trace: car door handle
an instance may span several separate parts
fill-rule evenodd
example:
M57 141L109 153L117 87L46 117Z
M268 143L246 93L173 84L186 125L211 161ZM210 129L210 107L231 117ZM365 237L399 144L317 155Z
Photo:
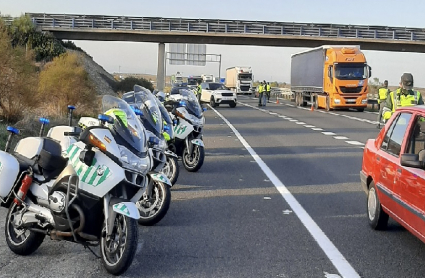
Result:
M380 161L380 157L378 156L376 156L376 160L379 161Z
M400 167L399 169L398 167L397 172L401 174L402 173L402 169Z

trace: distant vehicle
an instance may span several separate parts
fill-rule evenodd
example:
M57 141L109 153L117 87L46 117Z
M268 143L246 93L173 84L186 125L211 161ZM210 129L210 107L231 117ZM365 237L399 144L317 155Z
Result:
M188 78L187 85L190 87L196 87L198 84L198 80L202 82L203 81L201 76L189 76Z
M317 108L325 108L327 112L332 109L341 108L354 108L362 112L367 106L368 80L371 76L371 68L367 64L365 56L360 50L359 46L337 46L328 45L319 47L292 55L291 60L291 89L295 96L295 101L297 106L313 105Z
M174 87L175 85L176 84L182 84L183 82L183 76L179 73L181 72L177 72L174 76L173 74L171 78L172 84Z
M251 67L233 67L226 69L226 71L225 86L229 88L237 93L249 94L252 87L253 82L253 78L252 71Z
M220 83L205 82L201 84L202 89L201 100L203 102L209 102L212 107L216 107L222 104L229 104L229 106L233 108L236 107L237 102L237 98L236 94Z
M386 228L389 216L407 229L425 243L425 197L424 193L425 181L425 105L405 107L396 110L379 134L376 139L368 139L364 149L362 167L360 178L363 189L367 195L367 213L369 225L376 230L382 230Z
M201 75L203 82L214 82L214 76L212 75L207 75L203 74Z

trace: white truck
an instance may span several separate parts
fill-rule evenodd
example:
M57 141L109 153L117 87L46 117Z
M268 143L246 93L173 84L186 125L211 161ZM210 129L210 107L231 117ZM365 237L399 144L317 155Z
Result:
M201 75L203 82L214 82L214 76L211 74L203 74Z
M247 67L237 66L235 67L227 68L226 73L225 86L229 88L237 93L246 94L250 94L253 83L253 78L252 71L251 67Z

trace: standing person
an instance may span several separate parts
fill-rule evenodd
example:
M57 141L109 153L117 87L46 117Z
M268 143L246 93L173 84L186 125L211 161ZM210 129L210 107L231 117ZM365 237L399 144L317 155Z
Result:
M266 86L267 100L269 104L270 101L271 88L269 82L267 82Z
M198 101L201 106L201 99L202 91L201 80L198 80L197 83L198 85L196 89L196 93L198 100Z
M388 88L388 82L386 79L383 84L383 87L379 88L378 92L379 96L378 102L379 108L378 117L377 122L378 120L377 128L380 128L380 126L382 118L382 111L386 104L386 100L390 92L390 91Z
M262 100L264 89L263 84L261 83L259 83L258 88L258 94L259 92L258 98L259 96L259 101L258 106L262 106Z
M383 111L383 119L388 120L397 108L409 106L421 105L425 104L419 91L413 91L413 77L411 73L405 73L401 76L400 87L396 91L390 92L386 100L385 108L384 106Z

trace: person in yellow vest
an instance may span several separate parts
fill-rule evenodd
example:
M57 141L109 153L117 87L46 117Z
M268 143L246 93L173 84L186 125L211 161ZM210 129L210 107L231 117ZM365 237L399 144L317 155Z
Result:
M199 80L197 81L198 85L196 89L196 93L198 100L198 101L201 106L201 99L202 91L201 80Z
M258 94L259 92L258 98L259 96L259 101L258 106L261 106L265 104L262 104L262 100L264 91L264 87L262 83L259 83L258 88Z
M377 128L380 128L380 126L382 118L382 113L384 106L385 108L386 100L387 98L390 92L390 91L388 88L388 82L386 79L383 84L383 87L379 88L378 92L379 96L378 101L379 109L378 116L378 120L377 118L378 123Z
M268 102L270 102L270 98L271 88L269 83L267 82L266 86L265 84L266 88L266 91Z
M397 90L390 93L387 98L385 106L383 109L383 118L386 122L395 111L397 108L409 106L422 105L424 104L422 97L419 91L413 91L413 77L411 73L404 73L401 77L400 86Z

